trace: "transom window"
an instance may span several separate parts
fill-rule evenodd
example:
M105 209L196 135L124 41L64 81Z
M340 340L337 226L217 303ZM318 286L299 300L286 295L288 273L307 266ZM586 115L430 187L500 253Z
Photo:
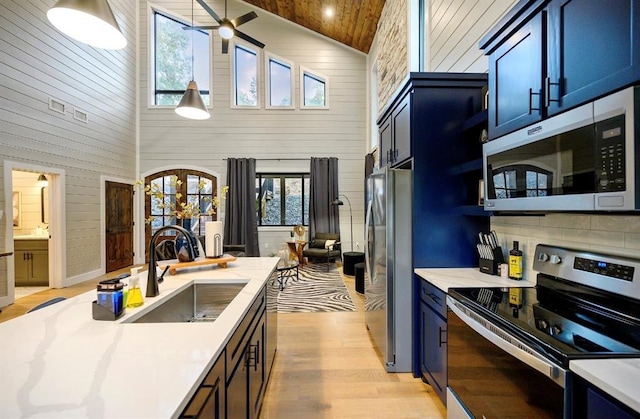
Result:
M301 109L307 108L328 109L328 104L327 87L328 81L327 77L311 71L301 66L300 75Z
M233 57L232 61L233 87L234 106L239 107L258 107L258 52L248 47L236 44L233 49Z
M174 106L178 104L186 89L187 85L192 77L192 52L191 43L193 34L193 75L206 106L210 105L210 38L208 32L200 30L184 30L183 27L190 27L190 25L172 17L154 10L153 15L153 32L152 43L153 65L152 90L153 94L152 103L158 105Z
M293 65L289 62L268 53L266 61L267 75L266 79L267 103L267 108L293 108Z
M294 226L299 224L308 225L309 221L309 195L310 179L308 173L300 173L296 174L258 174L256 180L256 188L258 207L258 221L260 226Z

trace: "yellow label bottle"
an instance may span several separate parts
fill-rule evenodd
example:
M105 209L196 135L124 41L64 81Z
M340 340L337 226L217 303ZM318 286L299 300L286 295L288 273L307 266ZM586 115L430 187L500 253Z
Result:
M521 280L523 278L522 257L522 253L519 249L519 245L518 241L513 241L513 249L509 253L509 279Z

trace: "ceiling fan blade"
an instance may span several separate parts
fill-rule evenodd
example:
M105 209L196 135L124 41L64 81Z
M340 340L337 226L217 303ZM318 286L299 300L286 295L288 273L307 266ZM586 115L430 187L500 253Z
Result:
M237 37L242 39L255 45L260 48L264 48L266 44L264 44L236 29L234 32Z
M258 17L258 16L255 11L251 11L253 12L246 13L246 14L231 20L232 24L237 28L237 27L254 19Z
M213 11L214 10L203 1L205 0L196 0L199 5L215 20L219 23L222 23L222 19Z
M219 26L192 26L188 27L183 27L183 30L214 30L219 28Z
M222 41L222 52L223 54L227 54L228 52L229 40L223 38Z

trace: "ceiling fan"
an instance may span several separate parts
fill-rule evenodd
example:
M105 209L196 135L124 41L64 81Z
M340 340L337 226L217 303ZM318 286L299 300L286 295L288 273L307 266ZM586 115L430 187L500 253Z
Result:
M217 29L219 34L222 38L222 53L227 55L228 51L229 39L235 36L248 42L260 48L264 48L265 44L264 44L253 38L238 30L237 27L258 17L258 15L253 11L243 15L234 19L227 19L227 0L225 0L225 14L223 20L215 13L213 9L202 0L196 0L201 6L219 25L215 26L196 26L192 29L203 29L208 30L213 29Z

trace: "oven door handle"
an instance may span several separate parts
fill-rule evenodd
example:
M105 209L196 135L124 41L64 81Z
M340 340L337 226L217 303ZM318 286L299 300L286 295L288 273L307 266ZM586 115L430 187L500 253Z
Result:
M470 327L490 342L514 357L519 360L545 375L564 388L566 371L565 370L545 359L528 352L520 347L526 348L528 346L510 335L504 333L511 340L518 343L519 346L515 345L504 338L493 332L472 317L465 313L461 307L462 305L447 295L447 305L458 317Z

